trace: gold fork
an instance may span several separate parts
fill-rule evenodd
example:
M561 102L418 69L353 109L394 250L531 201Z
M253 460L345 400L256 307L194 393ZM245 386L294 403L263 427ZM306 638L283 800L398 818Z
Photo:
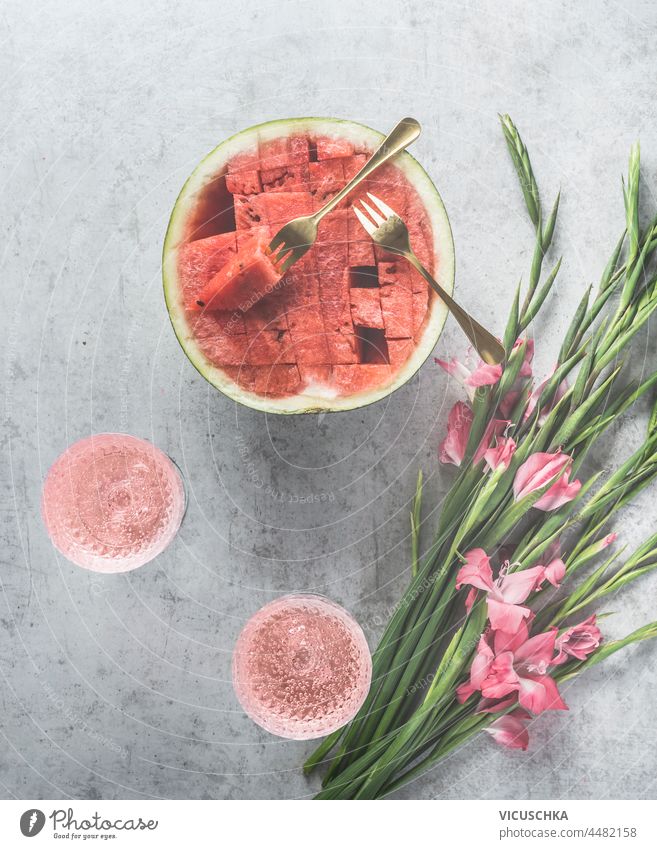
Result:
M409 145L420 135L421 126L415 119L407 117L401 120L393 129L357 174L332 198L318 211L309 216L302 216L292 220L281 228L272 239L269 245L273 261L277 266L282 275L311 248L317 238L318 224L339 202L376 169Z
M364 228L376 243L391 252L405 257L437 293L455 318L485 363L490 364L500 364L505 356L504 348L500 342L461 307L428 272L417 258L411 247L407 226L395 212L387 204L368 192L368 196L379 211L374 210L365 200L361 202L369 217L354 205L352 208Z

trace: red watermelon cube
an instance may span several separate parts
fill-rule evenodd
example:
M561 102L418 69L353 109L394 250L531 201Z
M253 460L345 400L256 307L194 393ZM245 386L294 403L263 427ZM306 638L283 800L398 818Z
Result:
M236 227L238 231L255 229L267 225L266 208L263 201L264 195L255 194L251 195L234 194L233 198Z
M342 157L351 157L354 153L354 147L352 143L346 139L334 138L327 136L318 136L315 141L317 156L318 160L332 159Z
M330 386L331 380L331 366L326 364L312 365L299 363L298 367L302 383L305 387L325 384Z
M332 301L322 301L321 307L324 324L327 333L331 334L335 333L354 334L354 329L349 302L342 300L334 300Z
M392 339L388 338L387 343L389 359L390 363L393 368L399 368L407 361L414 349L415 344L413 339Z
M413 334L413 295L410 290L400 285L387 285L380 288L381 303L386 337L391 338L411 338Z
M241 387L251 392L255 391L257 376L259 369L256 367L241 365L243 366L224 366L223 371L227 373L229 377Z
M359 363L359 343L355 333L327 333L326 337L329 359L332 364L355 364Z
M320 272L320 296L322 301L348 300L350 281L348 262L348 247L346 243L338 243L331 245L320 245L316 247Z
M260 300L244 313L243 322L246 331L251 337L263 330L287 330L288 326L285 308L275 296L274 291Z
M384 325L383 316L381 310L380 290L377 288L352 288L350 291L350 298L351 314L354 325L365 327L383 329Z
M412 309L413 323L413 335L417 336L424 323L427 314L429 303L429 291L413 293Z
M358 154L347 157L342 160L344 173L345 182L350 181L362 168L367 160L367 157L363 154Z
M248 346L248 336L244 335L229 336L216 333L206 337L197 337L198 344L205 356L214 364L218 366L245 365Z
M320 304L316 303L292 308L288 313L288 321L290 328L291 343L294 349L297 362L311 364L325 364L330 362Z
M258 366L289 363L295 362L289 332L285 330L264 330L249 338L243 361L249 365Z
M280 279L281 275L272 261L268 249L268 239L256 236L249 241L244 242L237 253L233 255L222 269L214 275L199 294L196 303L197 309L213 309L226 310L239 309L245 312L259 300L267 295Z
M235 233L225 233L190 242L181 246L178 252L178 272L183 289L185 306L189 309L197 309L196 302L199 294L212 277L224 266L236 250L236 244Z
M255 170L253 171L246 171L234 173L230 173L226 175L226 188L233 194L243 194L245 195L256 194L262 191L262 187L259 172Z
M349 236L349 213L347 210L335 209L326 215L319 223L316 244L323 245L347 244Z
M292 164L282 167L264 170L260 171L260 179L262 187L265 192L307 192L309 180L308 163L302 163L300 164Z
M345 183L343 166L341 159L334 159L318 162L309 162L309 175L310 179L309 184L311 194L314 196L316 209L319 202L320 206L329 197L341 189Z
M268 169L286 166L289 161L289 137L280 137L272 139L260 141L259 146L259 151L260 167L263 169Z
M312 197L306 192L281 192L266 192L258 197L259 207L262 211L263 218L273 232L295 218L312 213Z
M194 335L200 338L209 338L221 334L233 336L243 335L247 332L244 317L239 310L229 311L217 311L205 310L201 312L188 311L187 317Z
M298 367L294 364L277 364L267 368L261 368L257 370L256 379L255 390L258 394L278 397L296 393L300 388L301 382Z
M379 281L382 287L393 285L399 286L410 292L414 291L413 280L415 276L419 276L410 265L407 260L402 257L396 256L390 260L379 262L377 269Z
M242 172L257 171L260 167L260 162L257 147L254 146L237 154L230 159L227 164L227 170L229 174Z
M290 137L289 144L289 163L296 164L308 163L310 156L310 150L309 141L306 136L296 135Z
M348 239L349 243L348 252L348 262L351 267L366 266L375 266L374 244L371 238L364 229L356 217L352 210L348 210Z
M357 365L334 365L332 369L332 377L334 386L344 394L351 394L362 391L374 386L381 388L388 382L392 375L392 370L389 364L361 364Z

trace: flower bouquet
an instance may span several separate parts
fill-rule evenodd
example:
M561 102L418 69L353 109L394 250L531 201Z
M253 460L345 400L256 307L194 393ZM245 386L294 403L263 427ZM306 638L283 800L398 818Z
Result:
M586 290L565 334L553 372L536 386L532 378L533 342L525 333L549 294L559 271L560 261L544 276L543 264L553 238L559 206L558 196L546 220L528 153L511 119L503 116L502 127L535 232L535 246L527 287L517 286L503 340L507 354L504 366L479 365L471 370L455 360L438 363L462 384L469 400L458 402L449 414L447 435L440 447L440 460L459 469L440 514L435 536L423 558L419 557L421 474L411 514L413 578L389 622L373 657L373 684L363 707L351 723L325 739L305 765L306 773L321 764L327 765L320 799L382 798L422 773L482 730L507 747L527 748L529 722L546 710L566 710L559 686L629 644L657 635L657 623L648 624L618 641L605 641L594 605L657 566L657 533L628 555L617 548L611 526L615 514L657 476L657 405L653 411L643 445L603 479L602 472L586 476L583 464L594 444L611 424L657 384L657 370L641 382L625 380L620 357L657 307L657 277L648 267L657 243L657 218L643 228L639 219L639 147L631 150L628 179L623 186L626 226L604 270L597 290Z

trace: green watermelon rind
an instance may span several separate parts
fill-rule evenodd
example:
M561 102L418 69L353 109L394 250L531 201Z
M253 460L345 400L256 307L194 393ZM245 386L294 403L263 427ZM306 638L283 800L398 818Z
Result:
M162 263L164 294L168 312L176 336L190 362L209 383L233 400L259 411L281 414L292 414L345 411L369 405L389 396L412 378L432 353L442 332L448 311L438 296L432 297L423 335L406 364L397 372L389 383L353 395L339 396L299 394L280 398L270 398L245 390L237 384L219 367L210 362L201 351L187 325L180 288L177 284L177 248L184 241L187 221L194 208L194 199L207 184L220 175L231 157L252 146L259 140L311 130L319 134L349 139L376 148L384 138L383 134L363 124L344 119L307 117L274 120L250 127L226 139L204 157L184 184L173 207L164 241ZM452 230L441 196L426 172L415 158L406 151L395 158L395 165L400 167L421 198L431 222L438 272L437 280L450 295L454 290L455 260Z

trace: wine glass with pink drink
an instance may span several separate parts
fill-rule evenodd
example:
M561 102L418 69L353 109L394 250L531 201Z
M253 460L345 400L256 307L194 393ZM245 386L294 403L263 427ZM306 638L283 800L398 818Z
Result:
M234 650L232 672L234 689L241 706L252 720L271 733L291 739L311 739L329 734L352 719L365 700L371 682L372 666L370 652L362 629L349 613L328 599L312 594L294 594L279 598L260 609L247 623L239 636Z
M60 455L48 472L42 491L42 515L49 535L56 548L73 563L92 571L108 573L129 571L149 562L168 546L178 531L186 509L185 487L179 469L168 456L149 442L126 434L102 433L78 441Z

